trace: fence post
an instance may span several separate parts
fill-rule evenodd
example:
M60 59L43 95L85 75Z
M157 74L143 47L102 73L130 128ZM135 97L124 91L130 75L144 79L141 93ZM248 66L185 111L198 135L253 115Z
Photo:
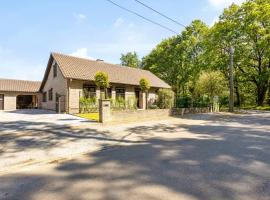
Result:
M109 99L99 99L99 122L104 123L111 121L111 116L110 101Z

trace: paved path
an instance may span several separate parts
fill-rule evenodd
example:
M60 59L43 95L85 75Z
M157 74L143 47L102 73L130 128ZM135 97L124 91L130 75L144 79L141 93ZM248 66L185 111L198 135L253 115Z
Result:
M61 199L65 200L78 199L113 199L135 199L158 200L164 199L207 200L215 199L249 200L270 200L270 113L253 113L242 115L213 115L209 114L197 115L184 119L177 119L101 127L91 132L98 134L103 130L112 141L114 136L118 142L113 143L100 143L99 150L79 156L71 160L55 162L38 166L27 167L22 171L0 175L0 199L14 199L27 200L36 199L40 200ZM66 131L75 134L80 128ZM53 137L53 141L58 140Z

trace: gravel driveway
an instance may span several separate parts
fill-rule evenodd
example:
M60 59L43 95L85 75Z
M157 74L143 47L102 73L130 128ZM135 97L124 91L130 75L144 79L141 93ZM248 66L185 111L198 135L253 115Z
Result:
M82 155L70 160L51 163L19 172L0 175L0 199L12 199L29 200L34 199L43 200L58 199L63 200L80 199L104 199L121 200L127 199L162 200L166 199L179 200L217 200L221 199L240 200L270 200L270 113L249 113L244 115L214 114L195 115L184 119L177 118L164 121L158 121L101 127L92 131L104 138L111 141L115 140L120 143L100 143L100 150ZM76 128L73 132L69 129L68 134L62 136L73 140L77 130L81 135L87 135L88 131L80 132ZM51 143L51 146L57 145L58 138L52 137L50 131L48 138L42 139L44 143ZM69 134L73 134L73 137L69 138Z

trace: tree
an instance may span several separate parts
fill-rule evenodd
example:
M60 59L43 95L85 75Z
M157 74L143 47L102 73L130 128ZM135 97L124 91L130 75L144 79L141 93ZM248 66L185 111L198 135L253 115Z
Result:
M220 96L224 95L225 91L227 91L226 84L226 80L221 72L217 71L211 71L209 72L205 71L200 75L196 85L196 93L199 95L208 95L213 101L214 96Z
M97 87L101 89L102 88L104 88L105 94L105 99L107 99L107 89L109 86L109 81L108 74L103 72L97 72L95 75L95 83L97 86ZM100 98L102 98L101 92L100 94Z
M214 68L221 70L226 76L228 71L227 67L228 65L228 47L233 46L235 50L234 61L235 59L235 89L237 98L240 105L240 91L246 91L246 88L251 88L250 83L256 87L255 92L257 105L262 105L265 99L267 88L269 89L270 69L270 54L269 50L270 42L270 7L269 0L248 0L240 6L233 4L227 9L225 9L218 22L211 29L208 37L208 52L211 52L208 60ZM247 90L247 94L251 93Z
M121 65L130 67L139 68L141 66L141 62L136 52L129 52L125 54L121 54L121 59L120 57L121 63Z
M149 81L145 78L141 78L139 83L140 85L141 91L146 93L146 110L148 107L148 90L150 89L150 85Z
M199 20L194 20L187 28L183 30L181 34L172 37L164 40L143 59L142 65L144 69L149 70L171 85L174 92L178 95L185 95L189 93L188 86L188 82L192 81L195 82L198 77L199 72L207 66L202 57L204 49L203 46L203 41L208 29L206 24Z

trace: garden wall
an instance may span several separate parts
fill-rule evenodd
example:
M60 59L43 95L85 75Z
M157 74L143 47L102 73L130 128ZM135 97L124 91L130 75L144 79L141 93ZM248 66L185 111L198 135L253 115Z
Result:
M183 116L185 114L189 114L204 113L210 112L212 110L208 107L204 107L200 108L196 107L197 108L172 108L171 111L171 115L174 116Z
M140 121L150 119L148 120L155 119L165 119L166 117L173 116L181 116L185 114L205 113L210 112L210 110L207 106L206 108L183 108L163 109L156 109L142 110L138 110L126 111L128 110L120 111L111 111L111 121Z
M122 111L111 111L111 120L114 121L141 121L145 119L161 119L169 116L170 114L170 110L168 109L150 109L148 110L138 110L126 111L128 110Z

